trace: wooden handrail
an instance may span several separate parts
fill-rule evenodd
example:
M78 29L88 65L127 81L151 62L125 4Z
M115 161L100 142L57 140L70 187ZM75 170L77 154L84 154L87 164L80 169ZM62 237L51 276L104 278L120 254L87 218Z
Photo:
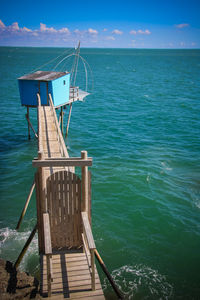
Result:
M51 295L51 283L53 280L52 260L52 251L51 236L50 229L49 214L47 213L43 213L43 217L44 235L44 242L46 259L47 267L47 277L48 293L48 297L52 296Z
M53 104L52 97L50 93L49 95L49 99L50 107L51 107L54 118L54 121L57 129L59 141L60 141L61 147L63 154L64 157L69 157L68 153L66 149L65 143L61 132L60 127L58 123L57 117L54 105Z
M87 212L81 212L83 224L84 231L87 239L89 249L94 249L96 248L92 233L91 227L89 221L88 217Z
M87 212L81 212L82 219L83 223L83 242L88 262L90 261L91 273L91 282L92 290L95 290L95 250L96 248L92 233L92 232L88 218ZM90 254L90 258L89 260L88 253L88 249Z
M39 93L37 93L38 107L37 106L38 122L38 151L43 152L42 136L41 120L41 108L42 110L41 103L41 99Z
M49 214L47 213L43 213L43 218L44 234L44 238L45 250L45 254L52 254L51 236L50 229Z
M34 158L34 159L32 162L33 167L72 167L77 167L92 166L92 158L84 159L78 157L76 158L50 158L39 160L38 158Z

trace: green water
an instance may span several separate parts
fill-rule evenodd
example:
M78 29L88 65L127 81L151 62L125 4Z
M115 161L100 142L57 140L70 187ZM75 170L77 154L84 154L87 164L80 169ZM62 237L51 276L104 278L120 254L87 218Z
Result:
M87 150L89 156L93 156L92 177L92 201L93 231L97 247L113 277L125 294L127 299L200 299L200 182L199 177L200 157L200 50L152 50L108 49L82 49L81 54L89 63L93 72L94 82L93 93L86 98L86 102L74 104L67 147L71 156L79 156L81 150ZM0 211L0 256L14 262L36 221L35 197L33 197L21 230L17 233L14 229L32 182L35 171L32 166L32 160L37 154L37 142L32 135L31 141L27 141L27 125L25 121L25 108L21 107L16 79L29 72L61 53L65 49L41 48L2 48L0 50L0 103L1 107L0 130L0 145L1 173L0 190L1 194ZM37 236L35 238L20 268L34 274L38 275ZM112 290L102 274L101 276L107 299L114 299ZM36 111L31 109L31 119L36 129Z

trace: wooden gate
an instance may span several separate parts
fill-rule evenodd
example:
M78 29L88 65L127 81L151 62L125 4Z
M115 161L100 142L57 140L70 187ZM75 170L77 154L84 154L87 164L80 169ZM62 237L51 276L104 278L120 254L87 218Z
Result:
M47 178L46 185L46 190L47 212L49 213L50 223L51 237L52 247L55 251L61 248L76 248L82 246L82 239L81 235L82 231L81 212L81 181L79 177L75 174L69 171L60 171L54 173Z

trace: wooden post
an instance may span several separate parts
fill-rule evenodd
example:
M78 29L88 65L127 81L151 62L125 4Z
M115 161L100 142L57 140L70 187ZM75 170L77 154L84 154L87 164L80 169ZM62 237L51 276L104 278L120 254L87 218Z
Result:
M28 115L26 113L26 118L28 123L29 129L29 133L30 131L30 126L36 138L38 138L38 136L33 127L31 123L29 117L28 119Z
M37 224L36 224L28 239L23 248L18 258L15 263L14 267L17 268L18 268L19 265L29 246L36 232L37 228Z
M23 218L25 214L31 198L33 191L35 187L35 179L34 182L33 182L28 196L23 209L17 225L16 228L16 230L18 230L21 224Z
M83 211L87 212L88 215L88 167L86 166L85 166L81 168L82 172L82 211ZM87 151L81 151L81 158L83 159L87 159Z
M72 106L72 102L70 105L70 107L68 119L66 131L66 133L65 137L67 138L68 134L70 121L71 117Z
M94 249L94 253L103 271L107 277L113 288L118 297L118 299L124 299L124 296L117 286L109 272L106 267L101 257L100 256L100 255L97 250L98 249Z
M28 121L28 138L30 141L31 136L30 135L30 126ZM26 113L27 120L29 120L29 106L27 106L27 115Z
M92 290L95 290L95 255L94 253L95 249L91 249L91 270L92 268L91 278Z
M40 221L38 223L38 234L40 242L39 244L40 248L39 251L40 253L44 251L44 238L43 213L47 212L47 206L45 194L45 189L46 185L44 176L44 172L43 167L39 167L38 170L38 185L39 191L38 195L39 199L37 199L37 204L38 208L37 208ZM38 160L43 160L44 158L43 152L39 150L38 155Z
M61 130L63 136L63 107L61 105Z

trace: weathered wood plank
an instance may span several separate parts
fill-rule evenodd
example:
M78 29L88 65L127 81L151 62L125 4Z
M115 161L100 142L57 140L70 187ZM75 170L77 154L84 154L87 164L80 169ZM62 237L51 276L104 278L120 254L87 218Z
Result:
M88 218L87 212L82 212L81 215L82 215L82 219L85 232L89 248L91 249L95 249L96 248L92 233Z
M43 216L43 220L44 232L44 236L45 250L45 254L52 254L51 236L50 228L49 215L48 213L44 213Z
M62 158L58 157L57 159L54 157L49 157L48 159L42 160L38 160L36 157L32 162L33 167L57 167L61 166L61 167L65 166L82 167L88 166L92 166L92 158L83 159L81 158ZM59 151L51 151L51 154L55 153L59 153ZM43 151L46 152L48 151Z

